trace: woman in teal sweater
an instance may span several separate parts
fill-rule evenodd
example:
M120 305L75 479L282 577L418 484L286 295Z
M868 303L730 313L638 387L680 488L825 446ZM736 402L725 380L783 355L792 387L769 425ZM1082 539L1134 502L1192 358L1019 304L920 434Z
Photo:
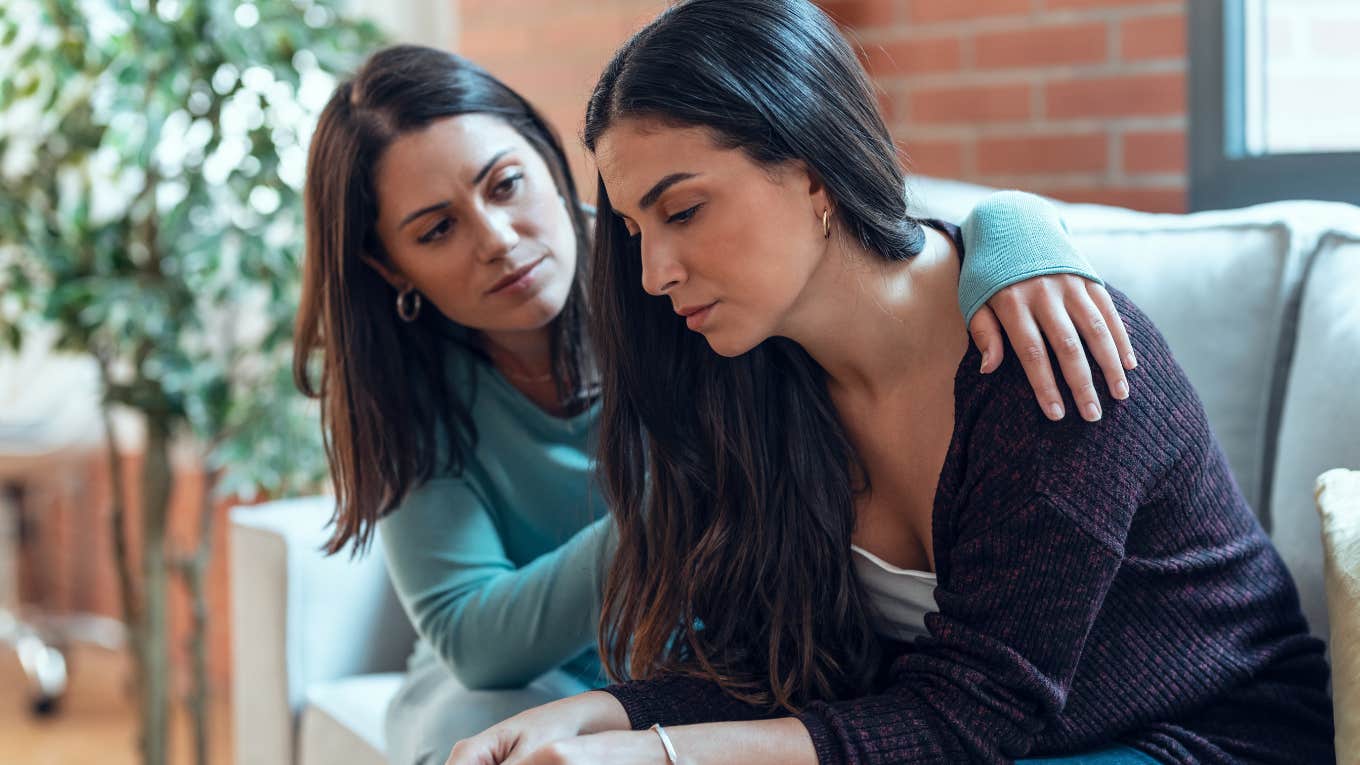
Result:
M421 638L388 720L389 755L393 764L442 760L454 742L528 707L604 683L595 640L612 531L591 471L599 387L583 325L588 212L580 200L561 146L547 123L524 99L472 63L444 52L404 45L379 52L333 94L312 139L306 189L308 234L302 305L296 327L295 378L304 393L319 398L337 504L328 550L365 549L379 529L393 583ZM1001 325L1015 347L1043 349L1045 335L1063 350L1062 369L1085 419L1099 418L1098 402L1078 336L1086 340L1118 399L1128 395L1123 371L1134 364L1122 323L1103 287L1067 241L1055 215L1043 252L1009 235L1014 206L1003 197L986 204L963 224L974 243L962 273L959 301L990 372L1001 363ZM1052 420L1064 415L1046 352L1022 354L1040 406Z

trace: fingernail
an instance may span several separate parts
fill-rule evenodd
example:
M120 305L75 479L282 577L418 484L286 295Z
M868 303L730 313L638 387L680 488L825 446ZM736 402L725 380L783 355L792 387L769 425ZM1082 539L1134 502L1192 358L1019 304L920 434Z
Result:
M1128 369L1133 369L1137 367L1137 361L1134 354L1131 350L1126 357L1126 365Z
M982 360L980 370L981 373L986 373L988 365L990 358L989 352L984 352L982 355Z
M1046 412L1050 420L1056 421L1061 420L1064 416L1064 410L1061 404L1055 402L1048 405Z
M1128 398L1129 394L1129 387L1126 380L1119 380L1116 385L1116 393L1115 391L1116 398L1123 400Z
M1101 420L1101 410L1097 403L1089 402L1084 406L1085 419L1090 422L1095 422Z

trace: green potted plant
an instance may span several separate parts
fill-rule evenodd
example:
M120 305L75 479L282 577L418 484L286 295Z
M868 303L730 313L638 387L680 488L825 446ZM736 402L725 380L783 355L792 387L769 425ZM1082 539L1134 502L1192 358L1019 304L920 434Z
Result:
M195 744L198 763L208 760L204 582L213 538L211 497L313 490L324 472L316 412L294 392L289 371L291 331L303 245L301 195L310 130L336 79L381 42L376 27L347 19L317 0L7 0L0 8L0 337L16 348L39 323L55 328L59 349L91 355L100 369L105 417L115 406L136 412L145 430L138 508L123 508L119 447L106 427L115 483L113 529L122 604L135 659L144 763L165 763L170 694L166 587L180 575L192 594ZM165 533L172 484L171 447L198 455L209 480L197 547L173 550ZM135 523L139 545L130 545L128 531Z

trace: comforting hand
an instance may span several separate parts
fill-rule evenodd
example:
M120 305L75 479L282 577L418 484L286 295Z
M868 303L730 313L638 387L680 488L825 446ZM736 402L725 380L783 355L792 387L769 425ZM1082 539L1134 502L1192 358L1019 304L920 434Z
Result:
M1105 288L1076 274L1045 275L1014 284L996 293L989 302L975 313L968 328L983 356L982 373L991 373L1001 364L1004 354L1002 327L1016 352L1045 415L1056 421L1066 414L1049 360L1045 337L1055 350L1063 373L1083 418L1090 422L1101 418L1101 408L1083 345L1083 340L1103 372L1113 398L1122 400L1130 395L1125 371L1137 366L1125 326Z
M551 744L589 734L612 730L627 731L629 727L627 716L622 707L614 697L606 693L596 691L581 694L527 710L472 737L458 742L451 751L445 765L499 765L524 762L526 758Z

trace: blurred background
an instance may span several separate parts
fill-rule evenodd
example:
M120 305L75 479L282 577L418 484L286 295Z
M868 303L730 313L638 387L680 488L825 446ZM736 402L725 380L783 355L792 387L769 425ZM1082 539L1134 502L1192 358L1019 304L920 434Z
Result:
M478 61L540 107L564 136L579 180L595 175L577 138L589 89L614 47L666 5L658 0L257 0L6 0L0 11L0 478L0 738L0 763L141 762L149 745L163 762L231 762L229 588L224 514L234 505L324 490L324 464L315 412L294 392L287 367L302 245L300 192L311 125L337 79L385 42L416 42L452 50ZM1360 134L1360 4L1352 0L828 0L822 4L858 42L908 169L915 173L1151 212L1178 213L1290 198L1360 201L1354 177Z

